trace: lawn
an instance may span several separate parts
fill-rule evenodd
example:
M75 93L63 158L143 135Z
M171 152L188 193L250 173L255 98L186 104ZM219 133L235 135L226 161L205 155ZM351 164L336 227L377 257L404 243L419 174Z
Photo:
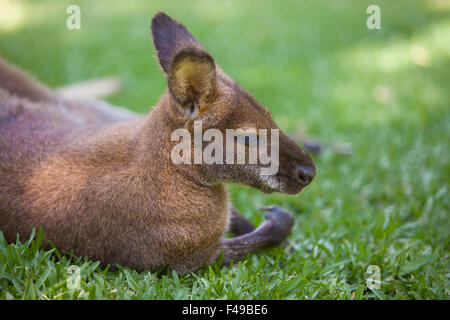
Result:
M40 250L40 237L19 240L14 244L7 244L0 234L0 299L390 299L448 299L450 295L449 277L450 231L449 203L450 81L450 4L444 0L410 1L257 1L165 1L42 1L0 0L0 54L53 87L116 74L123 80L124 89L106 100L141 113L147 113L165 90L165 80L154 58L155 54L149 35L149 20L160 9L182 21L209 51L219 65L270 110L279 126L294 137L306 134L323 144L323 152L313 157L319 171L314 182L299 195L264 194L246 187L229 185L231 198L235 206L257 226L265 219L257 209L274 203L292 211L296 220L293 233L284 247L267 250L229 266L213 265L194 274L178 276L170 270L138 273L125 267L113 273L86 257L72 257L57 250ZM366 27L367 7L374 3L381 7L381 30L370 30ZM66 29L68 4L78 4L81 9L81 30ZM371 264L379 267L381 279L380 289L367 287L368 268ZM68 280L72 264L81 268L81 289L71 290ZM341 154L337 145L351 146L351 155Z

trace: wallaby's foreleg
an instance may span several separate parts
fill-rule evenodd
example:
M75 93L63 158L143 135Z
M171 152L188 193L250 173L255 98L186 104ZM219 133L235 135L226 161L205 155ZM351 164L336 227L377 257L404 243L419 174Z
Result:
M222 262L224 264L228 264L231 260L236 261L245 258L248 253L252 253L268 247L276 246L282 243L291 232L294 220L291 214L285 210L277 206L271 206L271 207L264 209L268 211L265 222L262 223L257 229L245 234L234 238L222 240L221 247L224 254Z
M251 232L255 230L255 227L246 219L233 207L231 209L231 216L229 229L228 231L232 234L236 236L238 236L246 234Z

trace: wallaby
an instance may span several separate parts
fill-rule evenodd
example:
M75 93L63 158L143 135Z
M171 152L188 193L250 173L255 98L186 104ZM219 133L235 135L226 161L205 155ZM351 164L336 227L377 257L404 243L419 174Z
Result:
M265 192L298 193L315 178L316 169L312 159L283 132L279 131L279 171L270 176L260 174L263 164L174 164L170 152L177 143L170 136L178 127L193 131L194 121L201 120L203 129L214 128L226 134L226 129L248 128L259 129L278 129L269 112L216 65L212 57L183 25L163 13L156 13L151 22L151 31L159 62L167 79L168 88L148 115L142 117L99 101L63 97L30 77L20 70L0 60L0 228L8 242L14 241L17 235L28 238L33 228L44 228L44 245L51 241L61 250L72 250L77 255L86 255L106 265L120 265L142 270L154 270L168 266L180 273L190 272L217 261L223 252L222 263L239 260L260 249L281 244L291 232L293 219L290 213L276 206L267 208L266 220L256 229L232 207L224 183L244 184ZM235 238L225 238L228 231Z

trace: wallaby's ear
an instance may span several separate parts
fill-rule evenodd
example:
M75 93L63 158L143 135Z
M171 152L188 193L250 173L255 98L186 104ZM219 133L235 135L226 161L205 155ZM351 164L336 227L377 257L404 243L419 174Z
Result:
M199 43L189 32L183 25L173 20L164 13L158 13L152 20L152 32L154 44L157 51L160 64L167 76L168 87L172 96L179 106L184 116L191 117L202 104L207 103L215 91L216 79L216 68L214 60L209 53L204 50Z
M151 22L151 29L153 41L158 57L161 66L165 73L167 73L170 67L170 65L175 55L179 50L190 47L202 48L198 40L193 37L191 33L187 30L185 26L169 17L169 16L162 12L158 12L153 18Z
M176 54L171 63L167 78L169 90L172 96L175 100L188 114L192 114L201 104L206 103L214 92L216 81L215 63L212 57L206 51L195 48L188 48L180 51Z

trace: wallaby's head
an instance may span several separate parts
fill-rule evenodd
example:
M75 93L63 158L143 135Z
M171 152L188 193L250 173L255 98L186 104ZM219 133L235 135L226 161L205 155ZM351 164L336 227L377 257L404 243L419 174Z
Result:
M264 192L280 192L294 194L299 192L312 181L316 172L315 166L309 155L277 127L268 110L264 107L217 66L213 58L200 44L184 26L163 13L157 13L152 20L151 29L154 43L160 64L167 78L169 97L168 107L171 111L171 115L178 127L187 129L195 135L195 128L201 121L201 128L205 135L201 143L203 148L207 145L206 141L215 141L225 148L221 150L212 148L211 155L224 161L193 163L199 175L212 182L232 182L248 185ZM276 170L272 172L267 168L272 165L260 159L250 162L250 149L258 145L258 150L262 148L261 139L266 143L267 156L273 160L278 160ZM227 138L231 128L235 134L233 146L227 145ZM244 161L239 156L238 150L245 150ZM218 137L217 133L222 134L223 138ZM274 151L278 156L274 158ZM192 149L195 155L193 142ZM209 130L211 134L206 137Z

